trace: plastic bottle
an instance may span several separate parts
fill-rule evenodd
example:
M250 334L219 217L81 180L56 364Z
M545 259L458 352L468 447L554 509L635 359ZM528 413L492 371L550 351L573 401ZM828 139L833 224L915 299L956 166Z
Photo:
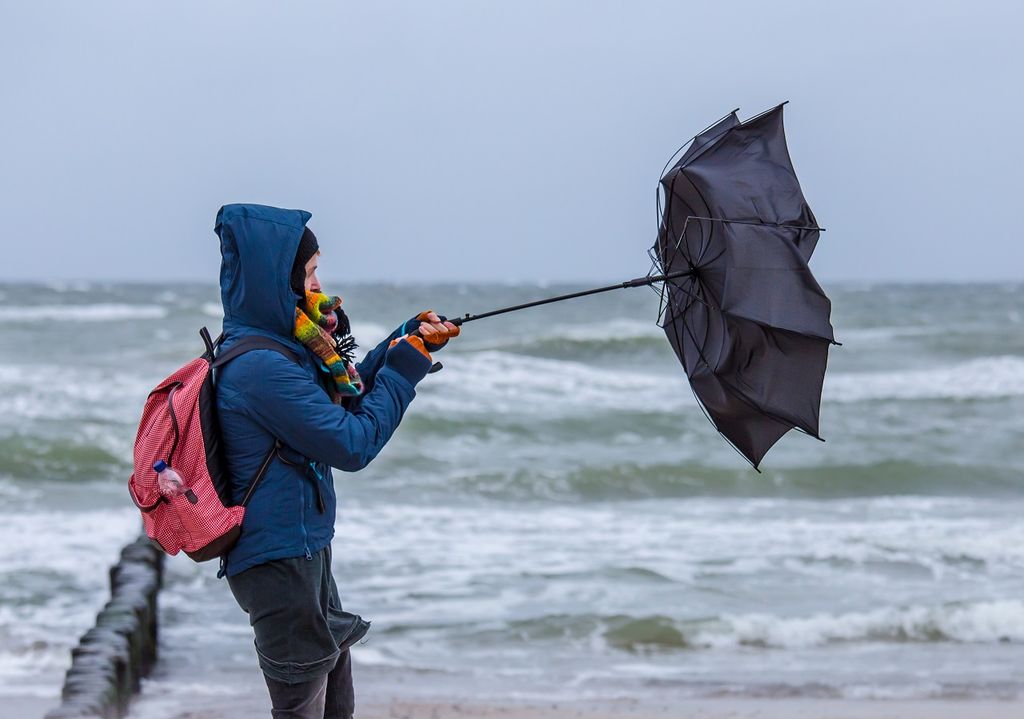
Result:
M153 464L153 469L158 473L158 484L161 494L170 499L181 494L185 494L188 500L195 505L197 498L190 488L187 487L175 470L168 466L166 462L162 459Z

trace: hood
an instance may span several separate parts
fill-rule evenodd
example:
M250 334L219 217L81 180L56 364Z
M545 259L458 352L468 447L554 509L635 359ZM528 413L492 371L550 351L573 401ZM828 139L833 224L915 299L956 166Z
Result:
M304 228L312 214L303 210L284 209L254 204L232 204L221 207L216 218L215 231L220 238L222 260L220 274L221 297L224 311L224 330L230 334L232 329L253 328L292 339L297 298L290 286L290 272Z

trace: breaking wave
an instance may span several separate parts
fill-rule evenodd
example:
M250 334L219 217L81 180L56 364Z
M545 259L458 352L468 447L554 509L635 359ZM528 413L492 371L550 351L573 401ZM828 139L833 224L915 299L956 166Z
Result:
M856 402L882 400L915 400L938 399L962 400L991 399L1024 395L1024 357L1009 355L977 358L959 364L929 369L886 372L838 373L825 376L824 399L837 402Z
M937 606L885 607L869 611L840 614L817 614L807 617L784 618L765 614L727 615L705 627L689 633L690 645L705 648L716 648L741 645L748 646L788 648L817 646L838 642L866 641L879 642L932 642L987 643L1024 642L1024 603L1018 599L969 603L954 603Z
M634 616L629 615L557 614L510 622L500 629L481 628L465 632L464 641L502 641L506 642L571 641L591 644L596 640L615 650L630 652L669 651L673 650L712 651L741 647L781 649L805 648L856 642L999 644L1024 642L1024 602L1016 599L971 603L955 603L933 606L885 607L869 611L834 614L821 613L803 617L784 617L768 614L725 615L693 620L682 620L662 615ZM401 633L403 627L395 627L391 631Z

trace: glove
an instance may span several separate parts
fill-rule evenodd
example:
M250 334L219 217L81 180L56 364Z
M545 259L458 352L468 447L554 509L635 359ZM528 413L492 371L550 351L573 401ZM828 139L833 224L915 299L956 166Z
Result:
M417 336L413 335L407 335L394 339L389 344L389 350L394 347L403 340L407 341L411 345L431 362L433 361L431 356L425 346L424 340Z
M432 359L420 337L407 335L390 341L385 357L384 364L398 372L413 385L422 380L429 371L432 364Z
M419 324L417 330L423 338L426 349L432 352L436 351L445 346L450 338L459 336L461 328L439 316L430 309L421 313L414 318Z

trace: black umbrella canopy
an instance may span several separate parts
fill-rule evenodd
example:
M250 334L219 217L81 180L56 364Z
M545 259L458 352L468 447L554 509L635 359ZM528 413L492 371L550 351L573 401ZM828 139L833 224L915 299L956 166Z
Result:
M687 273L664 283L661 323L699 401L718 430L756 467L767 452L788 430L796 428L818 438L820 399L829 346L834 342L829 301L806 265L820 231L802 193L786 149L781 106L741 124L733 113L700 135L664 179L666 205L653 255L662 274Z

